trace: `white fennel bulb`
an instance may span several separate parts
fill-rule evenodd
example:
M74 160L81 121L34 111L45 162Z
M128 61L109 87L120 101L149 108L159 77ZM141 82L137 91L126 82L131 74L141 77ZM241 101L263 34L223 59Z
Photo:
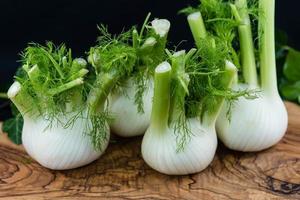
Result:
M16 76L16 81L12 84L7 93L8 98L13 102L24 118L24 123L22 131L22 143L29 155L42 165L48 168L58 170L70 169L86 165L91 162L100 157L107 147L110 135L108 123L108 116L106 109L107 92L111 87L112 82L108 76L102 77L98 77L90 90L84 84L85 81L84 76L89 72L86 68L87 64L85 60L81 58L73 59L71 56L71 50L62 45L56 48L53 43L49 42L45 46L34 44L28 46L25 50L23 56L23 66L20 68L21 74ZM100 88L99 82L102 83Z
M254 151L259 151L270 147L279 142L284 135L287 128L288 117L286 109L279 95L277 96L269 96L266 94L262 93L255 99L248 99L241 97L235 102L231 108L229 117L227 114L229 107L229 103L225 103L217 120L216 126L217 128L218 136L225 145L231 149L236 150L249 152ZM239 87L245 88L245 85L239 85Z
M153 72L156 64L162 62L168 34L170 27L170 22L165 19L156 19L151 22L151 26L147 28L148 33L146 34L147 38L142 38L144 35L138 34L137 30L133 30L133 46L135 47L138 57L138 62L135 67L136 73L128 80L124 84L121 92L117 91L113 92L110 96L109 103L109 110L112 116L112 121L110 125L112 132L123 137L130 137L144 134L150 123L153 93Z
M239 31L243 72L244 79L246 84L238 83L235 89L256 89L260 90L256 99L248 99L241 97L234 103L230 112L229 119L227 114L229 107L229 103L226 103L217 121L217 130L218 136L225 145L231 149L248 152L264 150L276 144L284 135L286 131L288 122L288 116L285 106L278 93L277 85L276 70L274 32L274 22L275 0L259 0L259 6L260 14L259 21L260 37L259 35L260 67L260 84L258 83L255 63L254 48L249 17L247 10L247 2L244 0L237 0L235 5L231 6L236 10L235 14L237 19L242 19L242 23L239 27Z
M54 121L50 121L42 116L37 115L28 109L29 105L32 101L31 97L26 95L20 83L16 81L12 85L8 91L8 96L17 106L23 116L24 122L22 132L22 143L27 153L39 163L46 168L57 170L62 170L75 168L83 166L92 162L101 156L107 147L110 133L108 124L106 124L104 132L105 132L105 139L102 139L101 146L96 149L92 143L90 136L88 135L93 127L93 125L86 112L82 112L82 116L77 113L73 113L63 114L56 116Z
M143 105L143 112L138 112L138 109L134 99L136 91L135 85L134 85L132 80L128 80L123 92L126 93L123 95L114 93L110 95L109 104L109 108L111 115L113 119L110 125L112 132L120 136L127 137L136 136L144 134L149 125L150 121L152 104L153 92L153 81L154 80L150 79L146 89L143 93L143 99L142 97Z
M109 129L107 124L107 139L102 142L101 150L95 150L94 146L92 145L90 137L87 135L89 127L91 127L91 122L84 117L82 118L77 118L69 128L63 127L73 115L59 117L59 122L53 122L49 127L49 122L42 117L34 118L24 116L24 124L22 132L22 142L25 149L29 155L46 168L57 170L62 170L76 168L89 164L100 157L106 149L109 142Z
M174 133L174 125L171 125L164 130L160 130L153 126L149 127L144 136L142 144L142 154L145 161L149 166L158 171L165 174L172 175L182 175L195 173L204 170L212 161L214 157L216 151L217 145L217 138L214 126L210 127L205 127L201 125L199 119L193 118L187 121L192 136L191 137L189 142L185 146L184 150L178 152L177 149L178 148L177 137Z
M217 146L217 138L215 128L215 124L216 118L223 103L223 97L219 97L215 99L216 105L209 110L199 108L202 112L200 120L199 113L194 117L185 115L185 108L190 105L185 103L185 97L187 93L189 78L188 74L184 72L185 68L185 63L191 54L191 50L187 55L183 50L172 54L172 69L168 62L164 62L157 66L155 72L153 105L152 109L150 125L143 138L142 145L142 155L146 163L154 169L162 173L172 175L184 175L199 172L205 169L213 161ZM231 84L236 68L231 63L227 62L224 75L223 85L226 89ZM196 77L194 81L203 81L203 79ZM194 87L192 84L190 87Z

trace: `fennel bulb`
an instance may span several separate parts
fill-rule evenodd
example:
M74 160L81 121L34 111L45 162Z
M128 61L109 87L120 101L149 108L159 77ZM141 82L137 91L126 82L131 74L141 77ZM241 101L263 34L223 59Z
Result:
M243 93L249 97L249 91L258 90L257 99L241 97L231 99L230 97L222 109L216 124L218 136L225 145L231 149L243 151L257 151L265 149L277 143L283 136L287 127L287 113L283 103L278 93L276 75L275 51L274 36L274 14L275 0L258 0L259 8L257 7L256 2L244 0L236 0L234 4L220 0L213 1L207 0L202 0L197 12L193 9L188 8L181 11L189 14L188 20L196 45L199 49L203 48L203 39L209 41L212 35L216 35L218 40L212 40L212 48L220 43L225 43L224 50L227 54L226 59L230 60L237 66L241 66L243 77L239 79L237 73L235 83L233 86L234 91ZM258 79L256 69L255 47L253 39L257 37L259 39L260 73L260 80ZM257 36L252 35L251 18L255 18L258 14L259 18ZM236 32L237 32L240 46L240 58L235 48L234 39L237 38ZM206 28L204 22L209 21ZM238 31L236 31L236 25L238 25ZM240 84L239 80L245 80ZM250 18L249 13L253 14ZM235 100L234 104L231 100Z
M101 95L105 90L98 90L97 93L93 92L89 94L85 93L89 89L84 86L84 76L89 72L86 68L87 62L82 58L72 59L70 51L63 45L56 47L50 41L44 46L33 44L29 45L25 50L23 54L23 64L20 75L17 75L14 83L12 84L7 93L8 98L14 103L24 119L24 125L22 131L22 142L27 153L39 163L47 168L59 170L69 169L79 167L87 164L99 158L105 150L108 144L110 135L106 114L102 98L94 98ZM92 108L97 108L97 112L94 112ZM97 84L93 87L97 89Z
M102 155L108 144L109 140L109 128L107 123L106 128L106 133L108 138L104 139L99 151L95 149L88 134L90 133L93 126L91 121L87 116L86 112L82 113L85 116L73 118L78 114L74 112L72 113L58 115L55 120L51 122L43 116L33 115L31 110L24 110L30 108L26 104L31 103L31 97L25 95L20 83L16 81L11 86L8 91L8 96L17 106L23 116L24 122L22 132L22 143L27 153L39 163L43 166L50 169L60 170L76 168L91 163ZM66 127L72 118L76 119L73 122Z
M52 122L53 124L49 126L49 121L48 121L42 117L34 118L24 115L24 123L22 133L22 139L23 145L29 155L46 168L58 170L62 170L75 168L89 164L101 156L109 143L109 137L102 144L101 151L95 149L92 144L88 135L92 126L91 122L86 116L77 118L69 128L63 127L73 116L70 114L65 116L57 116L59 122ZM109 136L109 128L107 123L107 133Z
M147 87L143 93L142 102L143 100L143 113L139 113L134 99L136 91L135 85L131 82L134 82L130 79L124 87L126 94L121 94L111 93L109 100L109 109L111 113L113 120L110 125L112 132L120 136L124 137L128 137L135 136L143 134L149 126L151 113L153 93L153 83L152 79L148 80Z
M194 115L188 115L185 111L185 105L190 106L186 102L185 95L188 91L187 85L190 80L187 72L185 72L185 64L189 58L195 51L193 50L187 54L183 51L176 52L172 56L172 68L168 62L164 62L157 66L155 70L154 91L154 95L150 126L147 130L143 138L142 145L142 155L146 163L154 169L162 173L172 175L184 175L199 172L206 168L213 160L217 146L217 138L215 128L216 117L223 102L224 97L218 97L214 99L216 103L215 106L210 108L212 110L198 109L204 111L199 118L199 112ZM231 85L236 69L232 63L226 62L225 72L222 76L222 86L226 88ZM198 81L203 83L204 79L197 77ZM193 97L192 90L189 91L190 95ZM197 100L193 98L193 102ZM189 86L194 88L194 85ZM191 77L191 80L195 79Z
M125 137L137 136L144 134L149 125L152 105L153 91L153 77L154 66L161 62L163 58L167 35L170 28L170 22L165 19L156 19L151 22L151 26L147 30L146 37L148 38L144 39L141 36L137 38L133 38L134 43L133 45L137 51L138 61L135 67L136 71L130 79L125 82L121 92L117 91L113 92L110 96L109 109L113 119L110 125L112 132L120 136ZM133 32L133 37L137 34L137 30Z
M214 157L217 146L217 139L216 132L214 126L208 127L204 127L200 124L199 120L195 118L190 118L192 119L188 119L187 123L193 136L189 142L186 146L184 151L177 152L177 137L174 133L174 124L170 125L163 130L161 130L155 127L150 125L144 136L142 146L142 155L146 163L152 168L162 173L170 175L182 175L195 173L204 170L212 161Z
M287 112L283 103L279 96L271 96L262 92L259 94L258 98L252 99L248 99L241 97L234 103L231 109L230 122L227 114L229 107L229 103L225 103L217 120L216 126L219 139L230 149L242 151L259 151L270 147L279 142L285 133L287 126ZM239 84L240 89L243 86L248 88L248 85Z
M230 120L226 117L226 113L229 108L228 104L225 105L217 121L217 128L218 136L226 146L233 150L246 151L258 151L266 149L278 143L284 135L287 129L288 118L286 109L279 95L277 87L276 68L275 54L274 25L275 0L259 0L259 8L260 12L259 23L260 34L259 38L260 64L260 85L257 80L254 51L249 17L247 12L247 1L243 0L237 0L235 5L231 6L238 11L236 13L236 18L240 18L244 22L239 26L239 30L242 60L243 74L246 84L239 83L236 87L239 88L244 87L252 89L259 88L258 98L251 100L240 97L232 107Z

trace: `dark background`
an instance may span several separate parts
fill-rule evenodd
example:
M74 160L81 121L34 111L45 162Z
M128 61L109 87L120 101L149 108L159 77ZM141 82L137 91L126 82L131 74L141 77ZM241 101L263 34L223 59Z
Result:
M177 15L178 10L188 5L194 5L199 2L196 0L104 0L86 0L82 1L70 0L51 0L47 1L39 0L0 0L0 85L2 89L5 84L10 84L15 70L18 65L19 54L26 46L27 42L33 42L44 43L46 40L50 40L57 44L64 42L68 47L72 48L73 52L76 56L83 56L90 46L94 45L98 32L95 24L103 23L109 25L109 31L113 33L118 33L124 28L129 27L136 24L141 25L148 12L152 12L152 17L165 18L169 19L172 25L169 36L174 46L183 40L191 41L183 43L182 48L192 47L192 38L185 17L181 15ZM299 11L300 1L292 0L276 0L276 27L287 32L289 36L289 44L294 47L300 49L300 13Z

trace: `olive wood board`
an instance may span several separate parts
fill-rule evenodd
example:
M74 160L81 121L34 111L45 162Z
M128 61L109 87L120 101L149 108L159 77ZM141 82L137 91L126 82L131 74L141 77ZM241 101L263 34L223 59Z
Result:
M127 139L115 137L102 157L89 165L77 169L61 171L50 170L43 167L29 157L21 146L13 145L4 133L0 133L0 199L28 199L32 200L39 199L137 199L156 199L167 200L171 199L204 200L225 200L229 199L258 200L300 199L300 107L290 102L285 102L289 115L288 131L279 144L267 150L255 153L243 153L230 150L223 146L220 141L215 158L208 168L200 173L183 176L170 176L161 174L153 170L143 161L140 150L141 142L141 137Z

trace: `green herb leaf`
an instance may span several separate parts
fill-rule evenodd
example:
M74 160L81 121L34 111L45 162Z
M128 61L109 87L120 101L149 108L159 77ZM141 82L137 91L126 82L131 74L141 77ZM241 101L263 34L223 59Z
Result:
M287 83L289 82L284 83L280 86L280 90L282 94L286 99L291 100L299 100L300 98L300 80L294 83Z
M282 46L284 46L288 44L288 38L287 33L282 30L278 29L276 29L275 33L276 39L275 43L276 45L276 49L282 48Z
M4 98L4 99L8 98L6 93L0 93L0 98Z
M21 138L22 132L23 123L23 119L20 113L13 118L11 118L7 120L3 123L3 131L7 133L9 138L16 144L21 144L22 142Z
M299 81L300 79L300 52L295 50L291 48L289 48L289 49L284 66L284 71L283 69L284 74L287 79L287 80L292 81Z

